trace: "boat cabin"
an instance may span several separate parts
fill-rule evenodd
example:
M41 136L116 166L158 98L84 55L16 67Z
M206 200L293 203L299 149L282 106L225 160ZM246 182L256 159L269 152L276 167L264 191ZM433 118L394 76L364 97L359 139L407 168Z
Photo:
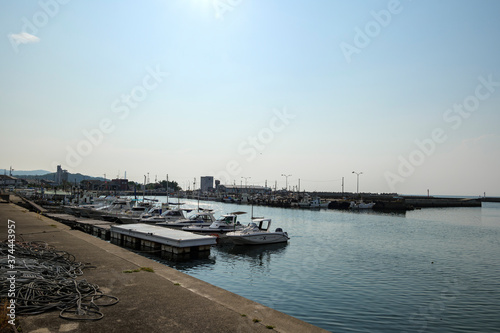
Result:
M270 227L271 223L271 219L254 219L252 223L254 223L258 228L259 229L267 232Z

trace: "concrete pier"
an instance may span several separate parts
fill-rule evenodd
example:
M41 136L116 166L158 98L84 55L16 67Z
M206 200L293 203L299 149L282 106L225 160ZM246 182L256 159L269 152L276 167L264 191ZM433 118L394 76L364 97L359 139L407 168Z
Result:
M326 332L326 331L295 318L194 278L161 264L78 230L72 230L69 226L11 203L0 203L0 237L7 240L7 219L14 220L16 225L16 241L44 241L60 250L67 251L75 256L78 261L89 263L96 267L92 269L85 269L82 278L99 286L105 293L118 297L120 301L115 305L103 309L104 318L98 321L70 321L59 318L58 311L31 316L19 317L23 332L49 333L56 332L118 332L273 332ZM155 272L140 271L132 273L123 273L128 270L136 270L142 267L151 267Z

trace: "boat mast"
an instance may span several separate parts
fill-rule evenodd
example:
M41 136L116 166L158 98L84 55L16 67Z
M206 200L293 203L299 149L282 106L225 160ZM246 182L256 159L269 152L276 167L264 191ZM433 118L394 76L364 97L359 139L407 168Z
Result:
M200 188L198 192L198 203L197 201L198 207L198 213L200 210L200 200L201 184L201 180L200 183Z

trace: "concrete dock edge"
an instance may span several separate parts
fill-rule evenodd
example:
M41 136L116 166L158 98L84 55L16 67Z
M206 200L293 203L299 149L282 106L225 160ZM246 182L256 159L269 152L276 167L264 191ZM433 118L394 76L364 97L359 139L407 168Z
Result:
M0 208L0 236L3 240L7 238L7 219L16 221L16 236L18 241L44 241L60 250L67 251L75 256L77 260L95 265L96 269L87 269L82 277L93 283L97 284L107 293L120 298L120 302L103 310L105 318L94 322L79 322L60 319L57 311L33 316L25 316L19 317L23 332L45 333L50 332L273 332L327 332L320 328L180 272L174 269L85 233L71 228L47 217L29 211L12 203L1 203ZM144 272L126 274L122 271L148 266L154 269L154 273ZM245 283L245 281L235 281L235 283Z

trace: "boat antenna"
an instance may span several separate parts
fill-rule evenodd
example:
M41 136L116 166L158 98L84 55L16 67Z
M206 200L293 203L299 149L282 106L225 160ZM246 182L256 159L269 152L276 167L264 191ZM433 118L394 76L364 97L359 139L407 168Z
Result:
M198 213L200 210L200 197L201 187L200 185L200 190L198 192Z

